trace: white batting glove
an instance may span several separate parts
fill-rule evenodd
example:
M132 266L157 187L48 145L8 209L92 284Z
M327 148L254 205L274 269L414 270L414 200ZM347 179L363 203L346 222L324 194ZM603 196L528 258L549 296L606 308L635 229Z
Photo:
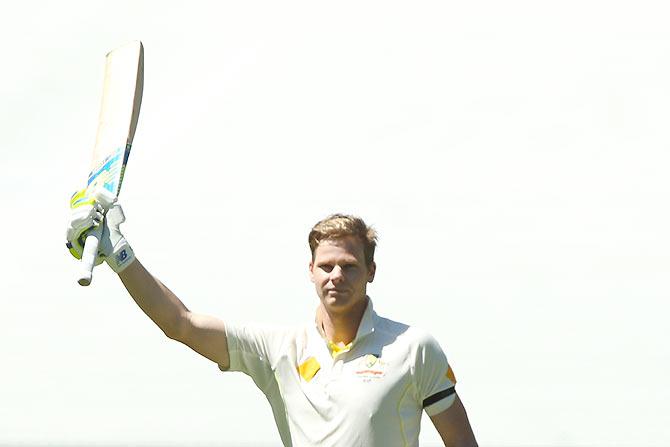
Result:
M104 206L93 197L89 195L86 189L75 192L71 198L70 205L71 210L70 219L66 233L67 247L72 255L77 259L81 259L83 251L83 247L87 232L99 226L103 221L105 210Z
M103 258L114 272L119 273L125 269L135 259L134 252L120 231L120 225L126 220L121 206L116 202L107 212L103 224L103 231L98 250L99 255Z
M125 222L125 217L121 206L110 200L110 196L104 192L99 192L92 196L85 189L73 195L71 201L71 213L70 220L66 234L67 241L66 245L72 255L77 259L81 259L84 244L88 231L103 225L98 251L94 265L98 265L104 261L118 274L129 265L135 257L132 249L121 233L119 227L121 223Z

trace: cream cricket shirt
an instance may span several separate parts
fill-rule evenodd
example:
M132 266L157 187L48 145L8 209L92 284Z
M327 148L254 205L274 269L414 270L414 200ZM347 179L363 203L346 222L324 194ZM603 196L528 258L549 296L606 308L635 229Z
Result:
M432 416L446 410L454 401L455 378L439 345L430 335L413 327L378 316L369 300L354 342L348 347L338 350L323 337L314 323L302 328L283 329L226 324L231 371L240 371L249 375L269 400L284 445L296 447L374 447L417 446L422 409Z

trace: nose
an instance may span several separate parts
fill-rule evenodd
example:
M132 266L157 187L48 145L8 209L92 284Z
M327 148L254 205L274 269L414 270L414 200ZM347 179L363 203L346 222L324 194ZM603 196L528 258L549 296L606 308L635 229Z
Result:
M332 282L340 282L344 279L342 268L339 266L335 266L331 271L330 278Z

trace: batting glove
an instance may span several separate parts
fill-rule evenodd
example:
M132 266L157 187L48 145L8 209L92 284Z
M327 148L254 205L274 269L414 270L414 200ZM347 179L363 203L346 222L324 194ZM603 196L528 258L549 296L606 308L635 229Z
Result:
M103 231L98 250L100 255L107 263L114 272L119 273L125 269L135 259L134 252L120 231L120 224L125 223L125 216L121 206L116 202L107 212L103 224Z
M120 224L126 221L121 206L110 199L109 195L104 192L99 192L92 196L88 194L85 189L74 194L71 200L71 213L70 220L66 234L67 242L66 246L75 258L81 259L84 243L88 232L102 225L102 233L95 262L96 266L105 261L117 273L123 271L135 258L133 251L120 231Z
M83 247L87 232L98 227L104 219L105 207L93 197L89 195L86 189L75 192L71 198L70 205L71 212L70 217L70 221L66 233L66 237L67 241L66 245L72 255L77 259L81 259L83 251Z

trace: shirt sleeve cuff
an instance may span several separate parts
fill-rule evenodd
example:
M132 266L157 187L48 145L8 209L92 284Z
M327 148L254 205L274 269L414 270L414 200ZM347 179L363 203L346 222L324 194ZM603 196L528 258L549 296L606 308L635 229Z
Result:
M434 394L423 401L423 408L429 416L434 416L444 411L450 407L455 400L456 395L455 392L455 387L452 387Z
M239 353L237 343L237 328L234 324L226 322L224 325L224 329L226 333L228 356L229 363L227 368L222 367L222 365L218 365L219 369L224 372L233 371L240 371L238 356Z

